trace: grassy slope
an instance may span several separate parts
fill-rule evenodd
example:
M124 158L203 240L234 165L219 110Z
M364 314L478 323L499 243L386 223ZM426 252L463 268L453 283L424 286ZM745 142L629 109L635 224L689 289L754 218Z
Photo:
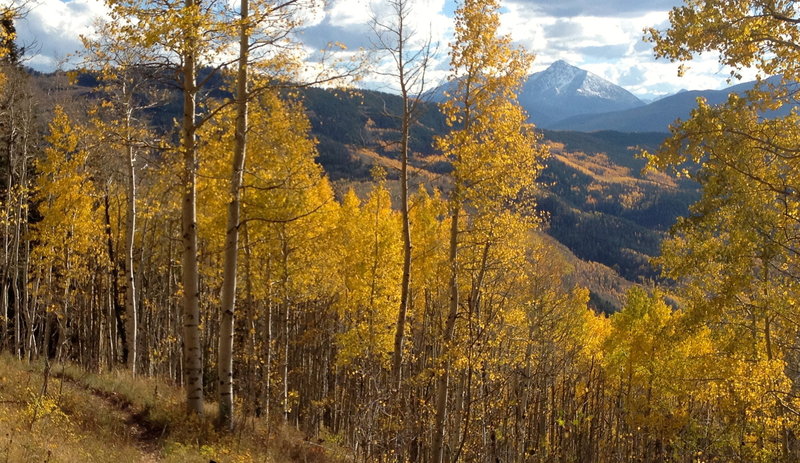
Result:
M321 463L339 461L336 450L304 441L298 434L285 429L270 431L260 422L250 421L239 427L235 434L218 434L211 425L213 413L210 409L206 419L188 417L183 411L183 393L179 388L153 379L132 378L124 371L95 374L87 373L73 366L54 365L48 375L46 392L42 393L45 379L42 363L29 364L2 353L0 362L0 462L210 462L283 462L302 461Z

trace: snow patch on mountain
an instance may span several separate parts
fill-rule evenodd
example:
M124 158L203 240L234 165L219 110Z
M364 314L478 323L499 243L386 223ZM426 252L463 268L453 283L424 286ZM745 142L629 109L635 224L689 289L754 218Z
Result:
M557 61L546 70L531 75L526 84L526 87L536 86L538 91L551 91L557 94L560 94L568 92L569 87L574 87L577 81L585 79L588 72L569 65L563 61Z
M631 93L597 75L559 60L543 71L532 74L523 86L519 96L520 102L528 112L532 121L545 128L560 120L577 115L599 113L627 109L645 104Z
M520 103L529 115L530 121L544 129L559 121L577 115L601 113L628 109L644 105L642 101L626 90L588 71L581 69L559 60L543 71L531 74L524 84L518 97ZM435 101L444 101L447 90L451 91L455 86L455 82L449 82L429 92L429 96Z

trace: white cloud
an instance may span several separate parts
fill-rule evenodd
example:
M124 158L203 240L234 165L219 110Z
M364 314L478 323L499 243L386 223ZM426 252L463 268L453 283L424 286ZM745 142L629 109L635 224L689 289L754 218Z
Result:
M692 62L689 72L682 78L677 77L677 65L653 57L652 46L642 42L643 29L647 27L665 28L667 24L667 10L681 0L658 0L654 3L637 0L561 0L556 3L543 0L507 0L502 4L501 32L510 34L516 42L537 55L532 70L537 71L560 59L593 72L647 99L682 89L721 88L727 85L728 71L720 67L714 56L703 56ZM81 48L79 35L91 33L93 19L106 16L106 8L101 0L38 0L18 27L21 45L29 48L27 64L37 70L51 71L64 59ZM348 54L360 49L369 49L374 41L370 24L373 16L383 17L392 14L386 0L331 0L322 8L307 12L306 28L297 36L311 50L321 50L330 42L340 42L347 46ZM439 45L438 55L431 68L428 83L441 82L447 75L447 45L452 39L453 29L452 20L453 0L411 0L413 12L408 19L419 41L429 38ZM389 90L396 87L390 78L375 75L365 78L371 87ZM376 68L385 72L390 64L376 56L373 61Z
M19 44L27 48L28 65L40 71L53 71L58 64L83 48L79 36L92 34L94 20L107 16L107 9L101 0L72 0L68 1L54 0L37 0L29 10L26 16L17 26Z
M515 41L537 55L532 71L541 71L559 58L599 75L646 99L662 96L683 89L719 89L728 85L729 71L720 67L714 55L704 55L691 62L690 70L682 77L678 77L678 65L665 60L655 60L651 44L643 42L644 29L652 27L664 29L668 24L668 8L660 10L642 7L622 12L617 17L580 15L567 17L548 14L553 8L541 8L541 4L528 0L512 0L507 3L502 19L503 31L511 34ZM579 2L569 0L566 5L575 9ZM600 7L590 7L580 11L601 11ZM623 4L623 0L612 0L615 5ZM746 73L747 78L753 77L752 73Z
M335 0L327 10L327 16L330 23L337 26L342 27L358 25L362 26L368 23L371 17L370 2L366 0Z
M338 42L344 45L350 54L354 50L372 50L377 42L372 26L373 17L385 24L391 24L393 12L390 4L384 0L333 0L326 5L324 18L312 26L305 28L300 38L312 49L324 49L329 42ZM407 31L412 31L412 39L409 43L409 49L419 48L429 39L434 45L438 43L439 52L429 68L426 82L439 84L446 76L446 70L442 70L442 61L447 59L447 43L452 33L452 20L442 12L446 8L445 0L410 0L408 5L413 12L406 18L405 27ZM396 91L397 85L392 77L393 66L387 54L373 50L370 61L375 73L365 77L361 84L370 88L385 91ZM387 40L391 40L391 36L387 36Z
M593 16L598 17L639 17L646 13L666 11L681 0L604 0L600 1L594 0L514 0L523 4L526 8L536 12L539 16L560 17Z

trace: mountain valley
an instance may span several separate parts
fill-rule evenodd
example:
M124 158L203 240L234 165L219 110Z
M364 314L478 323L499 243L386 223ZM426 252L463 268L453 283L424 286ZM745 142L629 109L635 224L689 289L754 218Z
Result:
M679 181L662 174L642 173L646 161L636 157L639 149L655 150L667 134L651 123L649 132L601 130L593 131L551 130L547 127L566 127L571 120L599 120L610 115L646 111L653 107L683 108L670 102L686 102L700 92L687 92L646 105L631 94L586 71L559 61L545 71L533 74L523 88L520 98L536 122L538 114L550 112L566 119L537 124L552 153L540 178L541 188L537 200L539 213L544 217L543 230L563 245L562 252L582 276L582 284L590 288L593 305L605 311L614 311L621 306L624 289L633 282L649 281L658 275L648 261L658 254L661 240L676 218L688 214L688 206L698 198L697 185L687 180ZM312 125L312 132L318 143L319 160L341 196L351 187L364 194L370 187L372 166L381 165L386 169L389 183L397 197L399 112L402 103L398 96L380 92L305 88L300 93ZM411 182L414 187L448 189L449 163L433 149L434 138L448 129L435 103L426 103L411 132ZM97 83L90 75L79 76L76 85L67 85L63 75L34 75L34 80L41 91L53 95L48 101L74 100L79 95L88 95ZM169 97L164 104L150 111L151 119L166 130L178 116L179 102ZM629 108L609 113L599 111L610 108ZM224 93L223 81L219 81L215 91ZM725 91L710 93L720 101ZM671 117L665 112L662 119Z

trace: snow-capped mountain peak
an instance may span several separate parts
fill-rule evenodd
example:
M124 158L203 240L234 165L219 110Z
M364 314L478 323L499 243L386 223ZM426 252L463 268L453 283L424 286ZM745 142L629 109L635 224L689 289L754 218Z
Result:
M645 104L628 91L590 72L571 65L560 59L543 71L532 74L524 85L519 96L520 103L526 108L534 122L544 127L553 122L576 115L606 112L627 109Z
M526 87L535 82L537 87L549 90L557 94L561 94L578 81L584 79L588 72L579 68L570 65L562 60L555 62L544 71L538 72L532 75L529 79Z
M546 70L529 75L518 96L519 101L529 115L531 121L542 128L546 128L556 122L576 115L608 112L628 109L644 105L642 101L626 90L592 73L569 64L561 59L550 65ZM454 82L449 82L429 92L433 101L442 101L445 97L445 92L455 86Z
M553 93L561 95L568 93L574 93L603 99L624 101L630 104L635 105L642 102L627 91L595 74L571 65L562 60L555 62L545 70L531 75L522 92L533 91L540 94Z

